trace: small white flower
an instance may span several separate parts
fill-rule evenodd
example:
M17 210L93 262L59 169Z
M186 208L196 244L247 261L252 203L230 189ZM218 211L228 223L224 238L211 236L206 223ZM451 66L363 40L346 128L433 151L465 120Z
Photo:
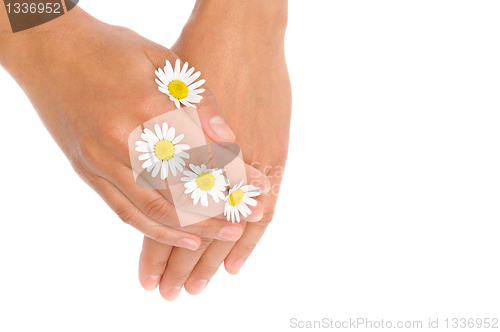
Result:
M141 165L149 172L153 170L151 175L154 177L161 171L161 179L166 179L169 172L169 167L174 177L177 173L177 169L182 172L185 161L181 158L189 159L189 155L183 150L189 150L190 146L186 144L178 144L184 137L183 133L175 138L175 127L169 127L165 121L161 127L157 124L154 125L155 134L146 127L140 137L145 141L137 141L135 151L146 153L139 156L139 160L147 160Z
M158 87L160 91L168 95L175 104L177 108L181 108L180 103L186 106L197 108L191 103L199 103L203 97L198 94L205 92L205 89L197 89L206 82L204 79L200 80L195 83L192 83L202 74L199 71L193 74L194 70L194 66L188 70L188 62L185 62L181 70L180 67L180 61L178 58L175 63L175 69L173 69L169 61L167 60L163 72L161 68L154 72L159 79L154 79L160 87Z
M191 193L191 198L193 199L193 203L196 205L201 198L201 205L207 207L208 205L208 195L211 195L214 201L218 204L219 198L223 201L224 197L223 191L225 191L228 184L227 180L222 173L226 170L222 169L208 169L205 164L198 166L191 164L189 166L193 172L187 170L182 173L187 176L180 179L186 183L184 185L186 189L185 194Z
M240 222L239 212L245 217L251 214L251 212L247 205L253 206L257 206L257 201L252 198L260 195L259 190L255 186L251 185L242 186L243 182L242 180L240 183L236 185L229 191L229 195L223 199L226 201L224 213L225 217L227 214L227 220L231 220L234 224L236 218L236 221Z

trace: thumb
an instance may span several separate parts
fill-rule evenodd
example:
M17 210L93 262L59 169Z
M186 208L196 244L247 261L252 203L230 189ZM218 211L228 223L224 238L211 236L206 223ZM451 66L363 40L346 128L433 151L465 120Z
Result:
M221 115L215 96L207 89L202 94L203 98L197 106L198 114L204 133L214 142L234 142L235 138L234 134Z

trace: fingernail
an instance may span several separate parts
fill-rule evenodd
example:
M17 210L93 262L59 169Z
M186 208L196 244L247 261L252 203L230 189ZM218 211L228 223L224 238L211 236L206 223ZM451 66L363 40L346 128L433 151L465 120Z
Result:
M148 277L144 282L143 288L148 291L152 291L153 290L157 287L161 276L159 275L155 275Z
M233 274L235 274L239 273L242 267L246 260L244 259L239 259L232 264L231 269Z
M258 186L260 194L265 194L269 193L270 189L271 191L271 187L270 183L265 183L267 184L262 184Z
M262 209L254 207L255 208L250 209L251 213L251 214L244 218L246 222L257 222L261 220L263 216L263 212Z
M182 286L177 286L179 287L175 287L166 292L165 298L169 301L174 301L178 296L181 290Z
M191 294L196 295L200 294L205 288L208 282L208 280L197 280L191 283Z
M198 244L194 239L188 238L182 238L177 242L177 246L180 247L186 248L192 250L197 250L198 248Z
M241 236L241 231L239 227L233 226L227 226L223 228L222 228L218 235L218 238L223 240L232 241L237 241Z
M216 134L220 137L227 140L233 140L235 139L235 135L229 127L221 116L217 115L218 116L215 116L209 120L209 125L210 127L214 132Z

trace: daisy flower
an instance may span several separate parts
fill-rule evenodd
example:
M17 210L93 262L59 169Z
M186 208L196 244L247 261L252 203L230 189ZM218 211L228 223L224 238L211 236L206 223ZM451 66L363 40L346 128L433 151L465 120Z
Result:
M186 144L178 144L184 137L183 133L175 138L175 127L169 127L165 121L161 129L159 124L154 125L155 134L146 127L140 136L145 141L137 141L135 151L146 153L139 156L139 160L145 160L142 167L147 169L147 173L152 171L151 175L155 178L161 169L161 179L163 180L167 178L170 169L173 176L177 175L177 169L182 172L185 161L181 158L189 159L189 155L183 151L191 148Z
M192 172L188 170L182 173L187 176L180 179L186 183L184 185L186 189L185 194L191 193L191 197L196 205L201 198L201 205L207 207L208 205L208 195L211 195L214 201L218 204L219 198L223 201L224 197L223 191L225 191L228 184L227 180L222 174L225 170L216 168L212 169L208 169L205 164L198 166L191 164L188 166L191 168Z
M180 65L180 61L178 58L175 63L175 69L173 69L169 61L167 60L163 72L161 68L154 72L159 79L154 79L160 87L158 87L160 91L168 95L179 110L181 108L180 103L186 106L197 108L191 103L199 103L203 97L198 94L205 92L205 89L197 89L206 82L204 79L200 80L195 83L192 83L202 74L199 71L193 74L194 70L194 66L188 70L188 62L185 62L181 70Z
M240 183L236 185L229 191L229 195L223 199L226 201L224 213L225 217L227 214L227 220L231 220L234 224L235 219L240 222L239 212L245 217L251 214L251 212L247 205L253 206L257 206L257 201L252 198L260 195L255 186L251 185L242 186L243 182L242 180Z

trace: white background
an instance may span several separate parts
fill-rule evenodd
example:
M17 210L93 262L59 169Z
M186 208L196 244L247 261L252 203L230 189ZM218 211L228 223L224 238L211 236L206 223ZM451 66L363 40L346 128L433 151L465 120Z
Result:
M0 68L1 163L0 292L0 331L204 331L215 327L220 331L290 331L290 317L302 320L365 318L373 320L425 320L436 317L500 317L499 223L500 173L500 61L500 5L499 1L291 1L286 48L293 89L293 114L290 153L276 217L261 242L238 276L229 276L222 267L201 296L191 296L184 292L173 304L162 299L158 292L145 292L139 285L136 268L143 238L136 230L122 224L100 198L78 178L39 120L26 97L13 80ZM189 14L194 1L85 1L80 6L101 20L134 29L146 37L167 46L174 42Z

